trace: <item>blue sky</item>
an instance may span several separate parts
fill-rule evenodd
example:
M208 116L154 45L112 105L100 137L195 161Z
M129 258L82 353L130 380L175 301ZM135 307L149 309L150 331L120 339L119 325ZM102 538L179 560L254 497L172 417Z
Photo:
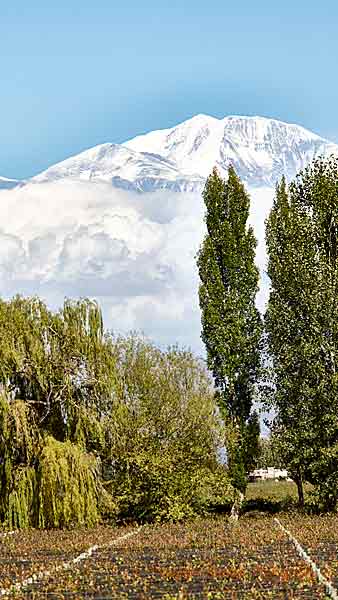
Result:
M338 5L336 1L289 0L279 3L263 0L251 1L201 0L131 0L124 2L113 0L58 0L58 2L12 0L0 4L0 174L9 177L25 178L38 172L55 162L93 145L107 141L119 142L144 131L171 126L197 113L206 113L220 117L230 114L258 114L298 123L338 142L337 108L338 104L337 60L338 56Z

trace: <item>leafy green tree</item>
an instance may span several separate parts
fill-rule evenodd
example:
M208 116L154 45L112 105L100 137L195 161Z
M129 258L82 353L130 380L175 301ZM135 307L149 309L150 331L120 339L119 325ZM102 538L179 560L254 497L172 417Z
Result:
M273 434L266 438L260 438L259 443L260 449L260 453L257 462L257 468L262 468L266 469L269 467L273 467L283 469L285 466L285 459L284 455L280 446L280 442L279 437Z
M269 260L268 271L271 282L271 292L265 319L268 343L273 363L273 377L271 383L272 396L276 414L274 429L282 444L284 457L291 475L297 483L300 503L304 502L302 483L305 478L315 485L321 506L325 509L335 508L338 496L338 380L336 371L338 354L337 251L338 233L338 159L317 160L300 174L288 189L284 180L277 188L275 202L266 225L266 237Z
M257 419L251 417L255 386L257 382L260 364L261 319L255 304L259 275L254 261L256 242L252 228L247 225L249 213L250 199L234 169L230 166L227 181L223 181L215 168L207 180L203 195L206 208L206 219L207 233L199 252L197 261L200 279L199 298L202 315L202 339L206 347L208 366L214 376L217 400L223 415L229 422L227 449L229 470L233 484L242 493L246 492L247 474L255 462L250 450L258 444L252 444L254 435L258 441Z
M202 361L195 358L191 352L172 347L165 351L158 348L144 338L135 336L114 338L114 352L118 377L117 399L108 421L107 432L109 439L106 456L104 462L112 495L118 504L121 516L136 516L141 519L170 519L178 520L206 510L212 504L231 502L233 492L225 471L218 458L224 436L222 424L217 414L211 379Z
M104 443L103 416L114 397L115 376L111 343L103 334L101 313L95 303L85 300L77 302L67 301L59 313L53 313L37 298L16 297L10 302L0 302L0 520L11 526L61 526L92 524L99 518L97 504L104 491L100 481L99 454Z

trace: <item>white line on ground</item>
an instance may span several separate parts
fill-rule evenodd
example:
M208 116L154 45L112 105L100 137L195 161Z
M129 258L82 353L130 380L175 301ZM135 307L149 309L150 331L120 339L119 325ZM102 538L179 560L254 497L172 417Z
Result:
M333 587L331 582L323 576L319 568L316 564L310 557L305 550L294 536L281 523L278 518L274 518L274 520L279 526L282 530L289 538L292 542L301 558L309 565L320 583L324 586L329 596L334 600L338 600L338 595L336 589Z
M5 537L13 535L17 533L18 531L19 530L15 530L11 531L8 531L0 532L0 538L5 538Z
M74 565L90 557L95 551L109 547L110 547L121 541L139 533L142 527L139 527L126 534L114 539L107 544L99 545L94 545L84 552L80 554L75 558L70 561L66 561L56 566L51 570L41 571L32 575L23 581L12 585L8 588L0 588L0 596L5 596L15 592L17 592L32 584L47 578L62 570L70 569Z

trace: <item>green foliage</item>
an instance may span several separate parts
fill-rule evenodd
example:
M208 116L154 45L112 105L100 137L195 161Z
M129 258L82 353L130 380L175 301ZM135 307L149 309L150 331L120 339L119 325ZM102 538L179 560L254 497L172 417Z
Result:
M315 485L324 507L333 508L336 504L338 496L338 463L335 449L338 441L338 379L337 374L338 330L337 277L338 273L337 254L338 218L338 163L336 158L317 160L300 174L288 190L284 181L278 186L274 205L267 223L266 236L269 259L268 271L272 287L265 320L269 347L273 362L274 371L271 385L273 404L277 412L274 428L280 439L286 463L293 477L299 480L306 479Z
M49 436L45 441L39 461L38 478L38 526L45 528L80 526L93 526L99 520L98 507L98 498L100 490L99 465L97 459L93 456L85 453L76 445L68 441L60 442Z
M256 468L258 459L260 455L261 451L260 440L260 427L259 416L257 411L253 411L249 417L246 424L244 429L243 436L245 441L244 446L246 451L243 460L245 467L247 473Z
M29 466L27 467L19 467L13 470L11 485L11 490L9 491L5 515L5 523L7 527L11 529L16 528L27 528L36 524L36 498L37 490L36 471L33 467Z
M73 436L78 426L78 420L81 410L103 408L110 405L114 384L114 371L109 343L103 334L101 313L96 304L88 300L74 302L66 301L62 310L54 314L37 298L25 299L17 296L10 302L0 302L0 335L2 342L0 349L0 383L12 398L23 399L32 405L38 421L43 429L62 441Z
M208 365L213 374L217 391L217 396L222 413L226 419L232 421L234 433L233 441L228 443L228 461L234 484L239 490L245 489L247 468L246 457L249 452L247 441L253 442L253 435L256 431L250 418L254 392L260 365L259 345L261 334L261 319L255 305L255 298L258 288L258 270L254 263L256 243L251 226L247 226L250 201L245 189L232 167L230 166L227 183L222 180L215 169L208 179L203 194L207 210L206 215L207 233L198 256L198 264L200 279L199 297L202 314L202 337L207 351Z
M35 496L36 481L34 465L35 457L39 450L41 441L30 406L19 400L9 402L3 393L0 397L0 483L1 487L0 502L0 520L10 527L24 527L30 525L33 512L33 504Z
M87 454L78 446L69 442L59 442L50 436L45 437L41 435L34 419L34 415L30 406L22 400L9 400L3 396L0 399L1 412L0 465L1 487L1 520L10 528L20 528L33 526L52 527L79 525L91 525L97 522L98 518L97 506L101 489L98 462L94 456Z

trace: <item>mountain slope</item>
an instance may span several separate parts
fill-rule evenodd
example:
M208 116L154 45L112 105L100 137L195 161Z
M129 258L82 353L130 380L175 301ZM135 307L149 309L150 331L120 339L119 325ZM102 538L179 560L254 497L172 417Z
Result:
M52 182L67 178L84 181L111 183L114 187L141 192L153 191L163 189L174 191L191 191L202 184L202 178L198 176L187 176L172 162L155 153L137 152L122 145L106 143L92 148L55 165L33 178L32 182L39 183Z

